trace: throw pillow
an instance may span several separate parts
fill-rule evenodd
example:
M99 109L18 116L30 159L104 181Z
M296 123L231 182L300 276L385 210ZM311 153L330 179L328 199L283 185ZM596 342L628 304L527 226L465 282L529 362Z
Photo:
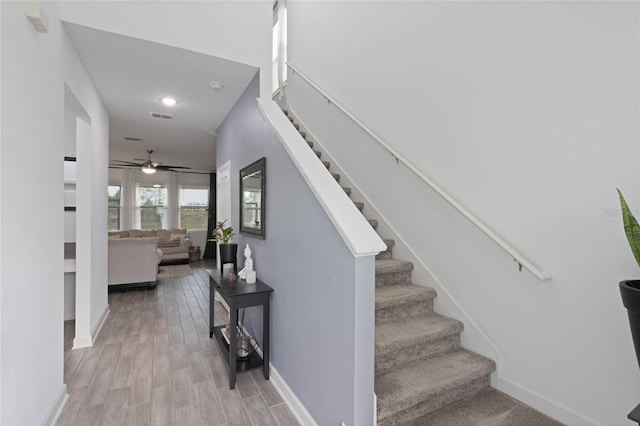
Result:
M167 242L167 241L160 240L157 245L159 248L178 247L180 246L180 240L178 239L173 239Z
M179 239L180 243L180 245L183 245L185 240L186 236L185 234L171 234L169 240Z

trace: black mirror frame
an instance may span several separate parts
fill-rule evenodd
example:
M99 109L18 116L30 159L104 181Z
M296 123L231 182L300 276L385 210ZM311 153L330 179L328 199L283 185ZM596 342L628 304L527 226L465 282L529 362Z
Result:
M239 199L240 211L240 233L249 236L262 239L265 239L265 230L266 224L265 220L266 204L266 157L263 157L253 163L240 170L240 195ZM261 171L261 196L260 221L261 225L260 229L245 227L243 217L244 213L243 202L243 178L257 171Z

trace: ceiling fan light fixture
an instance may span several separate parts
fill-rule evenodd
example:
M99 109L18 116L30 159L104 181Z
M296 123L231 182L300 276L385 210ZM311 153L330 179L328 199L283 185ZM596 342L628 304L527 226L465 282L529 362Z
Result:
M142 166L142 172L143 172L147 174L153 174L157 171L156 170L151 164L146 164Z
M161 100L162 103L167 106L173 106L177 104L178 102L175 98L169 97L165 97L161 98Z

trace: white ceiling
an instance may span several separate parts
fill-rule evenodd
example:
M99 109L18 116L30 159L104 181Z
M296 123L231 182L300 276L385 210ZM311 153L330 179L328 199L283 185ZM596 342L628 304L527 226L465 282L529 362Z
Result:
M245 89L257 71L255 67L211 56L65 22L65 27L110 117L110 159L131 161L135 158L145 158L147 149L153 149L152 159L170 165L190 167L195 170L215 171L215 132ZM173 107L164 106L159 100L166 95L178 99L178 104ZM174 116L171 120L152 118L150 112L168 113ZM224 86L222 90L212 90L209 83L213 81L220 81ZM128 142L123 137L141 138L142 142Z

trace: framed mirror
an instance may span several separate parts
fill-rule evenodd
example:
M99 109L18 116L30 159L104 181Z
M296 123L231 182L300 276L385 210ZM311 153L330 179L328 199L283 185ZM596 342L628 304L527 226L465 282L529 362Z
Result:
M266 158L264 157L240 170L240 233L251 236L263 239L265 238L265 233L266 179Z

